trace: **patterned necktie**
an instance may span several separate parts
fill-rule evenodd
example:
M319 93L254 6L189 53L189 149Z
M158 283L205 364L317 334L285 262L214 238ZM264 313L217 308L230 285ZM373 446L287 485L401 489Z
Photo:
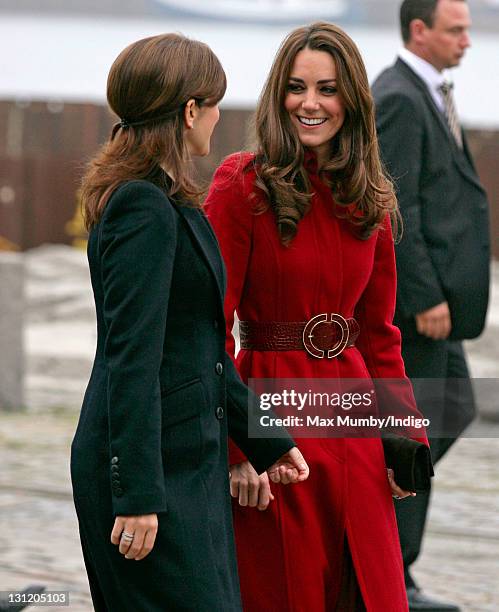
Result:
M447 121L450 131L454 138L459 148L462 149L463 145L461 128L459 122L452 92L453 84L449 82L443 82L438 88L442 95L445 113Z

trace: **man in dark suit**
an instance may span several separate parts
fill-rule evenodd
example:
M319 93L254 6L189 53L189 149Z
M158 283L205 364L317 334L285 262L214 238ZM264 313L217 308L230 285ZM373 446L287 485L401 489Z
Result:
M437 462L472 420L475 412L473 393L461 340L478 336L483 328L487 309L489 280L489 242L487 198L475 170L453 101L452 86L445 78L444 70L458 66L470 42L469 34L470 20L468 5L464 0L403 0L400 13L404 47L394 65L384 71L373 84L373 92L377 109L377 124L382 158L396 185L404 229L403 237L397 247L398 283L396 321L402 332L402 349L408 375L412 378L420 409L432 420L430 431L433 460ZM418 493L417 497L396 504L410 610L458 610L458 606L435 601L424 595L411 576L410 568L420 551L430 494Z

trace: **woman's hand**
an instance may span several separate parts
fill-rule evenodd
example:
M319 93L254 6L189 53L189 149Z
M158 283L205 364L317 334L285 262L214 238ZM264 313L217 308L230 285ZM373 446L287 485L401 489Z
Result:
M392 468L387 468L387 475L390 486L392 492L392 496L396 499L402 499L409 496L415 497L417 493L403 490L397 485L394 479L394 472Z
M266 473L259 475L248 460L238 464L234 464L229 467L230 487L230 492L231 496L238 499L239 505L244 506L256 507L262 511L266 509L274 497L271 491L268 477Z
M309 468L303 456L297 447L293 447L285 454L278 459L267 471L272 482L277 483L285 484L302 482L308 478L309 474Z
M134 559L138 561L143 559L150 553L154 546L158 528L158 522L157 513L133 516L116 516L114 526L111 535L111 542L116 545L119 545L119 552L124 555L126 559Z

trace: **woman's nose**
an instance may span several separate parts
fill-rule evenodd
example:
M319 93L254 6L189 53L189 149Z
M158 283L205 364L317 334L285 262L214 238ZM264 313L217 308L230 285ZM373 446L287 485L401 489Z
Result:
M305 110L310 111L317 110L319 106L319 104L315 93L310 92L312 93L308 93L302 103L302 108Z

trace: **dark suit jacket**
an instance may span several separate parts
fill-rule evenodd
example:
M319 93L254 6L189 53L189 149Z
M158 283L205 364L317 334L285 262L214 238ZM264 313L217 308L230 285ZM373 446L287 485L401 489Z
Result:
M404 61L398 59L394 65L383 72L372 85L376 105L377 127L382 158L389 173L395 182L399 204L404 223L404 235L396 248L398 279L396 322L406 336L415 333L414 315L444 301L449 303L452 321L452 339L474 338L480 334L484 325L488 301L489 281L489 235L487 198L477 175L463 133L464 151L458 148L448 128L445 117L435 104L426 85Z
M120 186L110 198L99 224L90 232L88 254L97 315L98 340L95 361L72 448L72 479L83 544L92 590L105 600L108 610L240 610L239 594L232 528L228 477L227 442L228 433L247 453L256 469L263 471L294 444L289 437L278 439L247 439L248 392L225 352L225 327L223 311L225 275L217 241L204 215L199 210L174 205L159 188L146 181L131 181ZM127 561L109 541L114 515L160 513L158 538L151 555L138 563Z

